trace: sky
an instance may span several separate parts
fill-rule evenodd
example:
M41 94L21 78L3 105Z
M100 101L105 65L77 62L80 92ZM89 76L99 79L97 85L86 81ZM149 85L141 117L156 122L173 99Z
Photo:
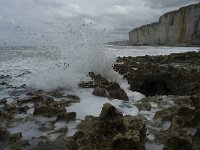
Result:
M0 0L0 44L8 42L14 37L13 32L21 31L25 29L30 32L31 31L40 31L53 32L58 24L62 22L67 22L71 19L81 15L91 22L95 23L100 29L105 29L104 37L106 41L127 40L128 38L128 32L132 29L140 26L146 24L158 21L159 17L163 14L169 11L175 10L183 6L199 2L199 0Z

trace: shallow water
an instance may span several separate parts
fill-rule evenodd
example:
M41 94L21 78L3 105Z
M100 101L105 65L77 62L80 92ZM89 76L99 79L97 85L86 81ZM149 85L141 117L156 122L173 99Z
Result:
M151 111L139 111L137 107L133 104L137 101L145 97L145 96L137 92L133 92L129 90L129 86L126 80L112 71L110 73L118 79L117 81L126 92L130 100L126 102L118 100L105 98L99 97L92 95L92 89L88 89L74 88L74 84L78 81L83 81L88 80L86 72L74 72L70 73L63 68L63 60L60 60L58 52L57 54L54 50L44 49L23 50L17 49L16 50L0 49L0 84L4 81L10 85L0 85L0 99L5 98L9 101L6 103L15 103L17 99L24 98L27 90L34 88L46 90L52 86L55 88L62 84L62 88L66 87L65 92L75 94L80 97L80 103L75 103L65 108L69 112L76 112L77 116L77 120L68 123L58 122L54 124L54 129L57 130L67 125L69 129L66 136L72 136L76 131L76 127L85 116L89 115L98 116L104 103L110 103L116 107L125 115L131 115L135 116L138 114L143 114L150 122L158 107L156 103L151 103L152 107ZM119 56L133 56L154 55L161 55L190 51L197 51L198 47L154 47L152 46L130 47L106 46L104 52L108 53L110 58L115 58ZM32 104L27 104L32 108L29 109L27 114L19 114L14 117L18 119L23 119L19 125L14 123L7 129L12 133L22 132L23 138L26 139L30 139L33 137L39 137L43 135L48 135L51 139L55 139L57 135L48 133L48 131L42 132L39 129L43 124L52 125L48 123L52 120L47 120L47 118L41 117L40 118L32 116L34 109ZM153 149L158 150L162 149L163 145L158 145L154 143L146 143L147 150ZM164 130L169 127L170 123L166 122L163 126ZM28 89L21 88L19 87L26 83L28 85ZM149 134L148 138L153 139L155 135ZM39 76L33 80L33 76L37 75L39 73ZM101 63L100 60L94 63ZM43 72L42 77L41 76L41 71ZM194 132L192 128L190 132ZM100 64L95 67L101 66ZM45 81L43 77L46 77Z

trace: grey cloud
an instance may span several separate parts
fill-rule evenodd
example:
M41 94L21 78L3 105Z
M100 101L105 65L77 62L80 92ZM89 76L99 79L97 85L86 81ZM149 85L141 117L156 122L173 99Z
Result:
M0 0L0 23L1 41L5 37L4 39L6 40L12 37L12 31L14 27L19 25L24 28L30 27L33 32L38 31L53 31L57 29L56 26L62 22L67 23L70 19L80 15L82 15L89 19L93 21L101 27L107 29L105 34L106 40L120 40L128 38L128 32L133 28L141 26L141 25L153 22L158 21L160 15L166 12L174 10L184 5L187 5L192 3L199 2L199 0L103 0L99 1L89 0L27 0L15 0L11 1L5 0Z
M200 1L198 0L145 0L146 4L147 5L153 8L159 8L174 7L178 7L194 3L198 3Z

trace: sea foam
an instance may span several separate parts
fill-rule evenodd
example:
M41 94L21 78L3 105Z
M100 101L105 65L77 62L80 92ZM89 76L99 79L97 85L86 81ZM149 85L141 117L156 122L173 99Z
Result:
M103 35L102 30L98 30L96 25L91 22L87 23L86 19L83 17L79 17L74 19L67 23L63 22L57 26L56 32L52 33L46 33L44 37L50 36L48 41L46 37L43 45L48 45L52 47L48 49L53 55L57 56L57 59L53 61L47 58L46 64L34 73L33 73L28 81L28 85L33 88L47 90L53 90L59 88L63 88L68 90L72 90L76 88L78 83L82 80L87 80L87 76L88 72L93 72L97 74L100 74L110 80L115 81L119 80L119 76L112 68L113 63L114 65L115 58L110 55L106 53L106 50L104 46ZM44 39L41 38L40 42Z

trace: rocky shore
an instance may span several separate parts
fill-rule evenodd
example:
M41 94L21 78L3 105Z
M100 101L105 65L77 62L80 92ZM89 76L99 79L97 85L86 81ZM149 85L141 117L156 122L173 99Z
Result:
M90 81L80 83L78 88L88 88L93 89L92 94L98 97L104 97L110 100L116 100L123 101L125 106L130 100L134 102L130 104L137 107L139 112L136 116L130 115L124 115L120 110L108 103L104 104L99 116L86 116L84 120L77 119L77 112L73 112L69 111L68 107L74 104L79 103L82 99L75 94L60 89L50 92L30 89L25 85L16 88L8 83L11 76L0 75L0 91L6 91L9 96L0 100L0 149L5 150L27 150L31 149L38 150L68 150L122 150L120 149L129 150L163 150L200 150L200 66L200 52L186 52L188 53L173 54L166 56L120 57L117 61L113 68L127 80L132 91L136 91L145 94L146 98L136 101L130 99L124 89L117 83L109 81L100 75L89 72ZM72 134L71 123L79 124Z

